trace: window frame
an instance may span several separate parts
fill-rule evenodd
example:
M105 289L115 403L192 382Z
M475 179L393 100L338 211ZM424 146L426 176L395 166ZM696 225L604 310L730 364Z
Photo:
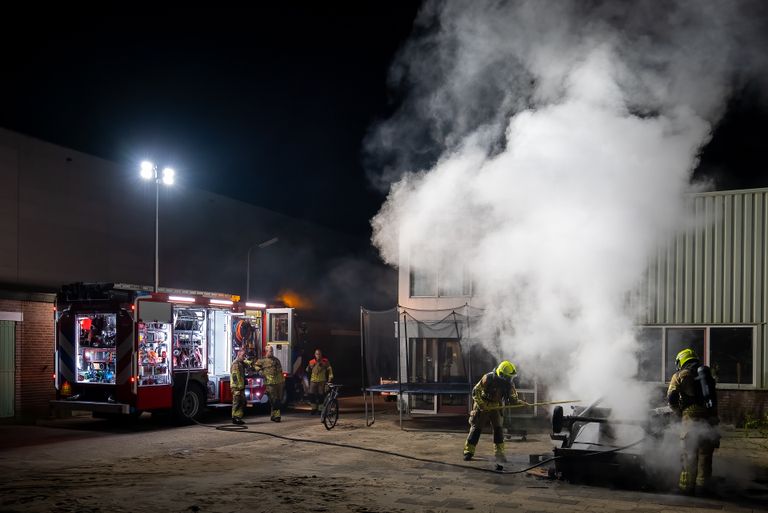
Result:
M711 325L707 327L707 365L711 365L711 344L710 329L733 328L739 328L746 329L751 328L752 332L751 340L752 346L752 372L751 383L742 384L734 383L718 383L718 388L729 389L756 389L759 374L758 369L760 363L758 360L758 337L757 326L753 325L746 326L744 325Z
M434 294L414 294L414 287L416 272L413 267L409 267L409 297L414 298L449 298L458 297L469 298L473 297L474 282L467 276L466 268L462 270L462 293L458 295L441 294L441 282L440 278L442 273L438 271L434 271L434 281L433 285L434 289Z
M438 297L438 281L437 274L435 271L434 286L434 294L414 294L414 286L416 279L416 271L413 267L409 267L409 297L416 298L433 298Z
M757 325L751 324L719 324L715 325L703 324L673 324L669 325L651 324L636 325L636 329L649 328L661 328L662 332L661 351L661 374L658 381L642 381L648 383L668 384L670 382L666 378L666 370L667 364L666 357L668 341L668 336L667 331L670 329L704 329L704 343L703 341L704 353L702 356L704 365L709 366L711 361L711 338L710 329L729 328L751 329L752 340L752 370L751 383L746 384L726 383L717 383L717 389L758 389L757 385L759 372L758 351Z

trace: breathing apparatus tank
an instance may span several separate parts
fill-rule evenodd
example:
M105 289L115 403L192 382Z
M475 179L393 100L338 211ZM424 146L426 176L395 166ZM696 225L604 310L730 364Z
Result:
M715 383L709 367L701 364L697 369L697 377L694 379L699 382L701 393L701 398L704 406L708 409L713 409L717 406L715 391Z

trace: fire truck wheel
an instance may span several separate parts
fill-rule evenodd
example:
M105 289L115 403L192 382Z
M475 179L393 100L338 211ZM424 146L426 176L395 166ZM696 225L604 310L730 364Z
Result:
M187 389L185 394L183 390L175 397L174 404L174 414L176 421L184 423L191 422L191 419L199 420L204 410L206 397L201 388L196 384L190 384Z

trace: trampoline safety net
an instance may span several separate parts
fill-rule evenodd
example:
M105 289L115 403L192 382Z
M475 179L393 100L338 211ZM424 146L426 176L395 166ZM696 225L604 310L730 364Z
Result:
M418 310L399 307L384 311L361 310L361 344L363 387L367 392L379 392L386 395L406 394L408 399L407 409L413 412L433 413L442 412L462 413L468 410L468 400L471 389L480 376L494 367L498 355L494 355L472 337L472 328L478 326L482 310L466 305L457 309L445 310Z

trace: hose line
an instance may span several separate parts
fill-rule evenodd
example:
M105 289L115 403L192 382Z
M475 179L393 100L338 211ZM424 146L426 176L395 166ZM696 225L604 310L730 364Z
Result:
M287 441L320 445L357 450L431 464L436 464L450 467L496 474L510 475L523 473L558 459L586 457L609 454L633 447L644 441L647 436L627 445L604 451L599 451L583 454L565 455L555 456L518 470L509 471L501 469L497 465L497 469L491 469L418 457L386 450L335 442L293 437L262 431L250 430L247 425L215 425L205 424L191 418L197 425L222 431L266 436Z

